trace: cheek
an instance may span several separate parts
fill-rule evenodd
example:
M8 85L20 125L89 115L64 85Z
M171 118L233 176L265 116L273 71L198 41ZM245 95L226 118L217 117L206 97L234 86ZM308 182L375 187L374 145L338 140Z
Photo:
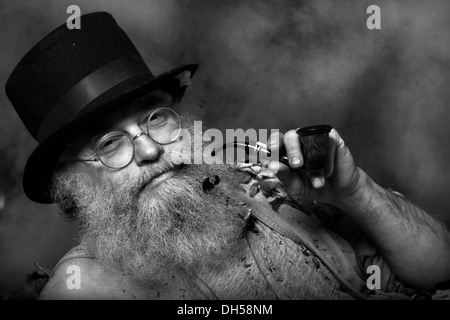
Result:
M185 140L177 141L169 145L164 146L164 153L163 158L167 161L176 165L183 163L186 164L192 164L193 158L193 153L197 152L193 149L193 142L188 139ZM199 150L201 153L201 148Z
M125 175L124 170L114 171L104 166L101 162L95 163L88 163L78 162L76 165L76 170L82 174L87 176L94 182L96 186L100 187L106 183L111 183L114 185L120 185L121 181L123 181Z

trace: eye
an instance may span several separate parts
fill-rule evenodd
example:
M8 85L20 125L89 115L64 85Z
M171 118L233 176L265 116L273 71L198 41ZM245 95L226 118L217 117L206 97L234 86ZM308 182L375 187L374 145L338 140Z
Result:
M102 139L98 148L99 154L100 155L107 155L112 154L118 151L126 142L126 138L124 135L118 134L113 134L107 136L103 138Z
M146 123L151 127L156 127L164 125L167 121L170 115L168 110L166 109L159 109L157 110L156 110L147 118Z

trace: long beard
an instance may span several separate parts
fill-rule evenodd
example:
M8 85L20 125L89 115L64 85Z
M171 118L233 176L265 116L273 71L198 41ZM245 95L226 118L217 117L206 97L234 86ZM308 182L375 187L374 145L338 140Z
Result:
M129 275L139 281L162 281L171 271L180 270L190 273L201 265L212 263L219 265L240 250L246 222L240 217L244 215L238 184L243 175L226 165L189 165L176 167L168 159L162 158L158 162L143 168L138 177L129 177L120 184L110 182L99 186L88 177L69 169L58 174L54 182L54 197L63 210L75 206L75 215L79 222L82 241L103 265ZM142 189L155 175L168 169L174 169L177 173L172 177L163 181L152 189ZM205 187L203 183L207 177L219 176L220 182L211 189Z

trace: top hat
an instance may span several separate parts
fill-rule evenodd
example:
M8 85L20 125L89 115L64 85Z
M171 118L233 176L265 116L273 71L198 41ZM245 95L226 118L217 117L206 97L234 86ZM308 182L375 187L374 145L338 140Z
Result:
M130 103L146 93L156 89L161 89L169 93L176 102L180 100L198 66L194 64L182 65L155 77L148 68L132 42L110 14L103 12L81 15L81 29L68 29L65 23L44 38L25 55L13 71L6 84L6 93L27 129L39 144L29 157L24 170L23 185L25 193L31 200L41 203L52 203L51 192L51 177L60 155L64 149L74 138L101 118Z

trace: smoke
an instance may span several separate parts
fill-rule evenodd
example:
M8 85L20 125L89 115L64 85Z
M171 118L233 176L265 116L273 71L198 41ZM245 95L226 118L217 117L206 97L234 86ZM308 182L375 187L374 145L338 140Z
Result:
M183 63L200 63L200 68L187 95L206 101L206 116L210 126L218 128L259 128L287 130L303 126L326 123L336 127L350 148L359 166L382 185L396 189L427 210L450 221L447 211L450 203L446 188L450 173L446 166L450 159L450 150L447 145L450 94L447 87L450 82L450 57L449 19L450 1L427 1L379 0L374 3L365 0L317 1L309 0L249 1L206 1L144 0L123 2L118 0L86 1L76 2L83 13L102 10L110 12L129 35L154 73L158 74ZM22 171L28 156L36 144L27 132L4 94L0 91L0 196L4 194L5 206L0 211L0 290L16 286L25 271L32 270L31 261L19 260L5 261L4 257L13 252L23 252L50 268L71 244L71 235L61 238L61 223L54 223L54 233L48 228L39 247L28 248L27 243L34 243L42 225L54 220L51 207L36 205L25 199L21 190ZM0 82L3 86L14 66L27 50L55 27L65 22L68 16L65 9L74 2L53 0L41 1L20 1L0 2ZM367 30L366 25L366 9L371 3L381 7L381 30ZM57 239L65 239L64 245L50 250L46 247Z

